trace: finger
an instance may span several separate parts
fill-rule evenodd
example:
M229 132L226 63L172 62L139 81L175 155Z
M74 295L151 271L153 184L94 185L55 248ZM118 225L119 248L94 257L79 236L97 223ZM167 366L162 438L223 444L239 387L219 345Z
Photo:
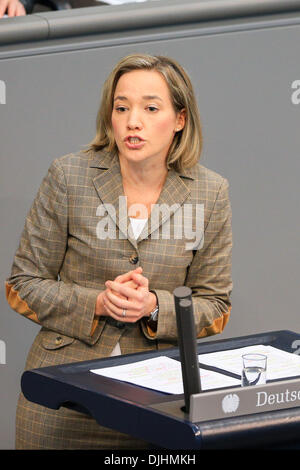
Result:
M128 281L122 284L127 285L125 286L129 287L133 289L137 289L139 287L138 284L133 281ZM127 300L127 297L125 297L122 295L115 292L115 294L122 298L126 298Z
M106 312L108 316L109 316L113 318L118 321L124 321L122 317L121 319L120 316L114 313L114 311L109 307L110 306L104 303Z
M131 280L129 281L123 282L122 284L126 285L126 286L131 288L133 289L137 289L139 287L137 283L135 281Z
M127 282L131 280L132 279L132 275L135 271L140 272L141 272L141 268L140 267L135 270L132 270L126 273L120 275L115 278L114 281L119 282Z
M131 281L127 281L127 282L123 284L126 285L128 287L133 288L131 289L136 289L138 288L138 284L132 280Z
M116 296L117 296L123 299L127 299L127 297L123 295L116 292L114 292Z
M107 288L117 292L118 293L126 297L134 300L141 301L143 297L141 292L135 289L133 289L124 284L112 281L106 281L105 285L106 285Z
M139 286L148 288L149 282L147 278L139 273L133 273L132 278L133 276L133 279Z
M15 15L16 8L17 4L16 6L16 1L11 1L8 6L7 13L9 17L14 17Z
M0 17L2 17L6 11L7 9L8 4L8 0L2 0L2 1L0 0Z
M16 16L25 16L26 14L25 8L24 7L22 3L20 2L18 2L16 13Z
M116 294L112 291L108 289L106 292L106 297L115 308L116 306L119 310L114 309L115 313L121 314L124 309L129 310L133 310L135 311L140 309L140 304L136 303L138 302L133 302L124 298L123 296L121 297L118 295L114 295Z
M141 316L137 313L126 309L126 314L124 317L123 313L124 309L116 307L108 298L104 298L103 301L107 314L113 318L118 321L129 322L133 322L137 321L140 317Z
M143 272L142 271L142 267L139 267L134 270L132 270L124 274L117 276L114 280L114 281L119 282L126 282L131 280L132 278L132 274L136 272L139 273Z

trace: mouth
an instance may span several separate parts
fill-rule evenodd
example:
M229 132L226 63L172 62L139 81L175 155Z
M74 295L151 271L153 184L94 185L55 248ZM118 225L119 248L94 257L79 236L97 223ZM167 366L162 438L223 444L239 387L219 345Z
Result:
M144 141L141 137L137 136L128 136L125 138L125 142L126 141L129 143L133 144L137 144L141 142L145 142Z
M138 149L142 147L145 143L145 140L138 136L127 136L124 140L128 148L133 149Z

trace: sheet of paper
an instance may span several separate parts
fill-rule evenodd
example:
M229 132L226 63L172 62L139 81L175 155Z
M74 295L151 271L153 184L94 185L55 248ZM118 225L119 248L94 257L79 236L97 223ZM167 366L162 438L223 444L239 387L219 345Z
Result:
M267 357L267 380L277 379L287 377L300 376L300 356L280 350L271 346L261 345L256 345L247 347L230 350L198 355L199 361L203 363L221 368L239 374L242 372L242 355L248 353L256 353L265 354Z
M128 364L106 368L90 370L92 372L107 377L123 381L129 382L133 384L171 394L181 394L184 392L183 387L181 365L179 361L163 356L138 362L132 364ZM228 387L240 384L240 381L217 373L201 369L201 384L202 390L207 390L215 388L219 388Z
M127 382L168 393L181 394L183 391L181 373L181 366L180 362L164 356L123 365L93 370L91 372L107 377Z

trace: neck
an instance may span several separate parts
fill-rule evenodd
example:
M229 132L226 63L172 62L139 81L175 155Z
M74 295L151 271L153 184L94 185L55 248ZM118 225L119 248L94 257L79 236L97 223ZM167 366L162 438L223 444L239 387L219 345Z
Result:
M161 189L165 181L168 172L167 168L165 164L160 165L148 163L133 162L129 162L120 158L120 168L123 180L123 184L133 187L146 189L147 188L157 189Z

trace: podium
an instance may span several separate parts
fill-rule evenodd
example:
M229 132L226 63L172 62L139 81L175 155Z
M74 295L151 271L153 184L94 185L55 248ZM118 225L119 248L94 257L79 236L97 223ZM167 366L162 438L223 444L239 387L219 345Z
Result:
M132 354L47 367L25 371L22 376L21 387L26 399L49 408L57 409L62 406L89 414L101 425L126 433L149 442L153 446L166 449L192 449L275 448L293 445L300 447L300 406L259 413L252 413L241 416L228 416L196 422L191 422L189 413L184 410L184 395L171 395L94 374L89 370L131 363L164 355L180 361L179 347L161 350ZM282 330L216 341L202 341L197 344L197 353L201 354L257 345L269 345L288 352L296 352L292 349L295 341L300 339L300 335L292 331ZM223 389L222 392L229 393L232 388ZM293 376L291 383L296 380ZM219 393L221 389L214 391ZM203 394L214 392L210 391Z

